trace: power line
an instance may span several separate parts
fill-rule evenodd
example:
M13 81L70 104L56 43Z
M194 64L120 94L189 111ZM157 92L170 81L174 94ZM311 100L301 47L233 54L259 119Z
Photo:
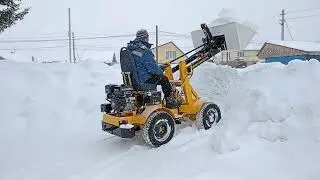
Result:
M77 34L87 35L102 36L109 36L109 35L101 33L97 33L87 32L74 32ZM155 32L149 32L149 35L155 35Z
M163 34L162 35L162 36L177 37L190 37L192 36L177 33L165 31L158 31L161 33L165 33ZM100 33L82 32L76 32L76 34L89 35L104 36L108 36L108 35ZM156 34L156 32L149 32L150 37L151 36L155 36ZM124 36L126 37L130 37L135 36L135 34L131 34L128 36Z
M14 40L0 41L0 43L29 43L46 42L50 42L65 41L69 41L69 39L67 38L62 38L60 39L47 39L31 40ZM74 39L76 40L87 40L104 39L120 38L123 37L131 37L136 35L134 34L129 34L125 35L121 35L105 36L90 37L76 38Z
M36 42L34 43L39 42L52 42L63 41L67 41L70 39L41 39L37 40L33 39L34 40L14 40L0 41L0 43L31 43Z
M64 38L67 36L63 35L58 35L60 36L46 36L42 37L38 36L30 37L24 37L20 36L22 37L7 38L1 38L1 40L14 40L18 41L23 40L34 40L38 39L40 40L44 38L46 39L55 38Z
M104 52L116 51L120 50L120 48L118 49L101 49L87 48L77 48L77 50L88 51L106 51Z
M51 33L47 32L49 33L21 33L23 34L19 33L19 35L21 35L23 37L38 36L44 36L59 35L64 35L67 33L63 32L49 32Z
M75 47L78 48L90 50L118 50L123 46L121 45L111 46L107 46L91 45L79 44ZM16 47L0 49L1 50L14 50L12 49L21 50L30 50L47 49L52 49L59 48L68 47L67 42L66 45L49 46L31 47L22 47L14 48ZM186 46L187 48L192 47L190 46ZM183 48L182 46L181 48Z
M305 18L312 17L320 16L320 14L316 14L314 15L301 16L295 17L293 17L289 18L291 17L285 19L290 20Z
M159 32L173 35L181 37L181 36L184 37L191 37L191 36L177 33L165 31L159 31Z
M113 48L116 46L111 46L113 47L109 46L107 47L103 46L105 47L100 46L88 45L77 45L77 47L91 48L100 48L104 49Z
M87 40L100 39L104 39L115 38L128 37L137 36L134 34L130 34L126 35L120 35L108 36L94 37L79 38L75 39L78 40Z
M168 37L178 39L190 39L191 37L182 36L170 35L165 35L161 34L158 36L164 37Z
M49 38L47 39L29 39L11 40L1 40L0 43L4 44L5 43L30 43L47 42L54 42L69 41L69 39L67 38L61 38L53 39ZM126 37L133 37L136 35L134 34L128 34L124 35L120 35L106 36L86 37L75 38L75 40L88 40L105 39L119 38ZM190 38L190 36L180 35L161 35L164 36L175 37L186 38Z
M288 24L286 20L285 19L285 23L290 35L291 39L292 41L293 39L293 37L290 29Z
M5 36L0 37L0 41L9 40L15 41L28 40L37 40L46 39L50 39L65 38L66 36L66 34L64 33L60 33L56 32L58 33L51 33L35 34L19 34L18 36L10 37L3 37Z
M308 11L320 10L320 7L315 7L317 8L310 8L297 10L289 11L286 12L291 14L294 13L298 13Z
M0 49L1 50L38 50L45 49L49 49L64 48L69 46L51 46L49 47L37 47L23 48L10 48Z

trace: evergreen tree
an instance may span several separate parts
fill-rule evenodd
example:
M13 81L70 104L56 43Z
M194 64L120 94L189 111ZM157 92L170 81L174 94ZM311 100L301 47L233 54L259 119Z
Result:
M21 0L0 0L0 33L4 31L6 29L12 26L18 21L23 19L25 15L29 13L30 8L26 8L21 11L18 10L20 10L20 6Z
M113 56L112 63L117 63L116 56L114 52Z

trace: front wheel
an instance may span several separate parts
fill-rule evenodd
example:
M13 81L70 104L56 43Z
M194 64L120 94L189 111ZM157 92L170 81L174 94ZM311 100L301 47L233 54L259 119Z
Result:
M159 111L152 113L148 118L146 123L143 127L142 130L142 134L143 138L147 144L153 147L158 147L169 142L173 137L175 130L173 117L168 113L163 111Z
M220 109L217 104L211 103L205 103L196 117L196 123L198 128L207 130L211 128L214 124L216 124L220 121L221 117L221 113Z

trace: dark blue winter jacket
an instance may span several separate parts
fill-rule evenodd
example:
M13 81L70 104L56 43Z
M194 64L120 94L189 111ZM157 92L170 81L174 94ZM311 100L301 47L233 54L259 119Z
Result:
M151 74L158 75L162 75L163 73L162 69L159 67L150 48L151 48L151 44L141 41L135 40L128 43L127 49L131 51L133 55L135 63L137 70L138 82L143 83L152 76L151 75Z

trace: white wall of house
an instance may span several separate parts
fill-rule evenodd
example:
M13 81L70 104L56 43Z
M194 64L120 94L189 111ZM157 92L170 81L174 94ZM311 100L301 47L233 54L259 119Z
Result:
M259 61L262 59L259 59L257 55L259 51L260 50L241 50L237 51L225 51L221 52L220 59L222 61L233 61L237 60L248 61Z

